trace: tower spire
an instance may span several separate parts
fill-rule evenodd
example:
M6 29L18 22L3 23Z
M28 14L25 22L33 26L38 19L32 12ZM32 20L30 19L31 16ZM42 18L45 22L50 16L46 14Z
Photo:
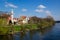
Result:
M13 12L13 8L11 11L11 20L13 24L13 17L14 19Z
M12 8L11 11L12 15L14 13Z

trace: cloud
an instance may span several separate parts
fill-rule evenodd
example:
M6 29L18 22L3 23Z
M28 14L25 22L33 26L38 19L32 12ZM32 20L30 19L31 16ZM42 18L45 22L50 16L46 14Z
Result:
M6 3L5 7L7 7L18 8L16 5L6 2L4 3Z
M36 9L35 12L41 13L39 12L44 12L44 10L42 9Z
M50 11L48 10L43 9L47 7L43 5L39 5L37 9L36 8L35 12L42 13L40 12L47 14L45 15L53 17Z
M44 12L49 16L52 16L50 11L47 10L47 11Z
M52 16L51 12L47 10L40 9L36 9L35 12L42 13L40 12L47 14L47 16Z
M44 8L46 8L46 6L42 5L37 6L37 9L34 11L39 13L41 12L44 12Z
M25 12L28 10L24 8L23 7L22 11Z
M40 5L37 7L42 9L47 7L43 5Z

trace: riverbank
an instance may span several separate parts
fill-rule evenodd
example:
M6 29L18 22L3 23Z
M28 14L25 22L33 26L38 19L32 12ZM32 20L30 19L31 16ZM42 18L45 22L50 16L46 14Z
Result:
M2 18L2 17L0 18L0 35L5 35L5 34L13 34L17 32L24 32L24 31L36 30L39 29L40 30L48 28L54 25L55 23L54 19L52 17L49 16L47 18L39 18L39 17L33 16L33 17L30 17L30 19L28 20L28 23L25 24L25 23L19 23L19 22L17 22L18 24L15 24L13 25L13 23L9 24L9 21L7 25L7 19L5 17ZM19 20L18 20L19 21ZM19 24L19 25L18 24Z
M13 34L18 32L22 32L27 31L41 29L39 30L46 28L51 27L51 23L50 25L46 24L43 26L42 24L42 26L39 24L26 24L22 25L12 25L4 26L2 27L1 25L0 30L0 35Z
M40 30L36 30L25 32L27 31L21 32L19 32L13 35L7 35L9 34L5 35L0 35L0 40L12 40L10 39L19 40L26 40L24 39L29 40L36 40L34 39L38 40L41 40L42 37L42 40L47 40L48 38L48 40L52 39L53 40L58 40L56 39L60 40L60 30L59 32L60 28L60 23L56 23L55 26L50 27L45 30L41 29L43 30L38 29Z

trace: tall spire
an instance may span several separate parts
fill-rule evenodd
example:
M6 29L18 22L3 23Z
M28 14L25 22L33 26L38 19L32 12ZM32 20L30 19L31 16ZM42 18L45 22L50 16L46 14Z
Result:
M11 11L11 14L13 14L13 8Z
M13 8L11 11L11 20L13 24L13 17L14 19L13 12Z

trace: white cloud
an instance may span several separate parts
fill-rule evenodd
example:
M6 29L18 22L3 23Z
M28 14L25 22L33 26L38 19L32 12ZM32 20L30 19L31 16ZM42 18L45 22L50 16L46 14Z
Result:
M42 9L47 7L43 5L39 5L38 8L42 8Z
M39 5L35 11L36 12L41 13L39 12L44 12L44 8L47 8L43 5Z
M22 11L25 12L28 10L24 8L23 7Z
M37 9L36 8L35 12L41 13L41 12L46 14L48 16L52 16L51 12L48 10L43 9L47 7L43 5L39 5Z
M18 8L16 5L6 2L4 3L6 3L5 7L7 7Z
M35 12L41 13L39 12L44 12L44 10L42 9L36 9Z
M52 16L50 11L47 10L47 11L44 12L49 16Z

